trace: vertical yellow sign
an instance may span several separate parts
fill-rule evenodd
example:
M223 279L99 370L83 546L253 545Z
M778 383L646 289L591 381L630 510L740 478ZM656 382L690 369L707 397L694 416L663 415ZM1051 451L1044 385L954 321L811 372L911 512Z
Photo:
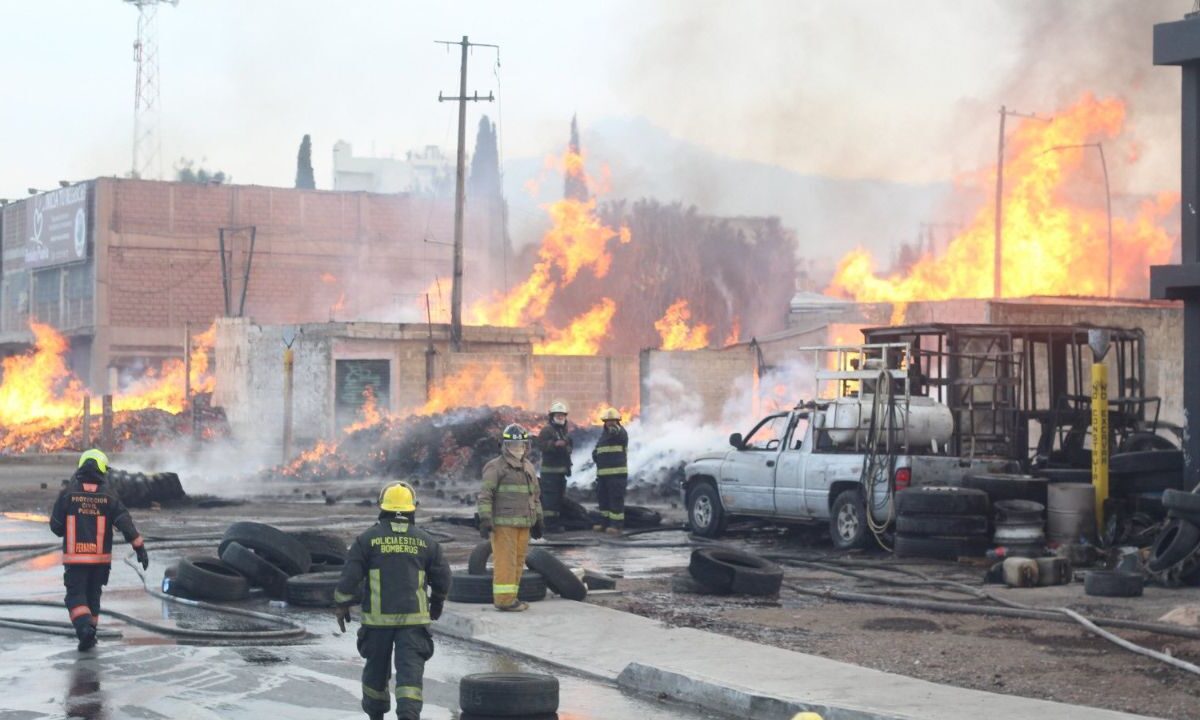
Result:
M1108 369L1104 361L1094 361L1091 368L1092 450L1092 481L1095 488L1095 514L1098 528L1102 533L1105 521L1103 510L1104 503L1109 493L1109 427L1108 404Z

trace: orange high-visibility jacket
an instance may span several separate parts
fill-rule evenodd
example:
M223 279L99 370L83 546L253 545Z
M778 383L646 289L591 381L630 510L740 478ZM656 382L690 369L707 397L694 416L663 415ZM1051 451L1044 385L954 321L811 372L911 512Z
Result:
M119 528L127 541L136 549L144 544L128 511L118 498L104 487L103 476L80 468L58 498L50 517L50 526L55 535L63 537L63 563L69 565L111 565L113 526Z

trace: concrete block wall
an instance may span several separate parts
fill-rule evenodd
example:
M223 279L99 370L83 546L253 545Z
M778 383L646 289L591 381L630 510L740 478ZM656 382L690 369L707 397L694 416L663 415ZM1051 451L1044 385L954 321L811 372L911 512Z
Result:
M554 401L561 400L567 403L576 422L587 422L600 406L610 405L622 410L635 411L640 403L640 389L637 358L633 356L559 356L537 355L532 357L535 373L540 372L543 384L533 400L533 408L540 410L548 407Z
M739 416L749 415L754 412L752 394L748 390L757 373L757 358L754 349L746 344L720 350L677 351L645 350L640 354L640 371L642 412L645 417L656 417L655 413L671 412L672 408L666 405L660 396L657 405L655 387L658 383L658 375L667 376L680 385L690 395L699 400L697 409L705 422L717 422L730 411Z

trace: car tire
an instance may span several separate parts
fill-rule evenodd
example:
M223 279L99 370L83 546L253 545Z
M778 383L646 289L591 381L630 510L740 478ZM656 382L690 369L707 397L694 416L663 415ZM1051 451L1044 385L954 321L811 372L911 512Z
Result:
M688 497L688 519L692 533L701 537L712 538L718 538L724 531L728 522L728 518L721 504L719 494L714 485L707 481L701 481L690 490Z
M1086 572L1084 579L1084 585L1085 593L1090 596L1107 597L1138 597L1143 595L1144 587L1143 578L1139 574L1114 571L1097 570Z
M464 676L459 682L459 704L463 713L478 713L485 716L515 718L524 718L541 714L555 714L559 705L559 683L557 679L548 675L525 673L483 673Z
M728 548L700 548L693 551L689 565L689 573L696 581L715 594L741 594L763 596L777 595L781 587L783 572L779 566L756 555Z
M985 491L970 488L941 486L925 486L901 491L896 494L896 510L898 514L918 514L989 515L989 497Z
M309 607L334 607L334 593L340 579L340 572L322 572L297 575L287 578L285 600L290 605Z
M1109 464L1110 472L1115 473L1129 473L1182 472L1183 468L1183 454L1181 450L1149 450L1136 452L1116 453L1111 455Z
M1163 492L1167 490L1181 490L1183 485L1183 470L1170 470L1166 471L1132 472L1110 473L1110 495L1117 497L1123 497L1145 493Z
M633 529L657 527L662 524L662 515L657 511L641 506L626 506L624 510L625 516L625 527Z
M1091 484L1091 470L1082 468L1041 468L1033 471L1036 476L1046 478L1048 483L1080 483Z
M1173 510L1184 511L1200 515L1200 495L1180 490L1168 489L1162 494L1162 504L1169 511Z
M261 587L268 596L277 599L285 598L288 575L281 569L237 542L230 542L222 549L220 557L223 562L245 576L252 586Z
M223 601L243 600L249 597L249 583L243 575L216 557L200 556L189 556L181 559L175 581L184 585L195 598Z
M861 491L856 488L842 491L834 500L830 510L829 531L833 546L841 551L865 547L870 537L870 532L867 522L866 507Z
M278 567L290 576L306 573L310 569L312 562L310 553L300 542L286 533L269 525L253 522L240 521L231 524L225 533L219 547L219 555L229 543L236 541Z
M493 577L491 573L479 574L457 572L453 574L448 599L453 602L473 604L493 603ZM518 599L529 602L539 601L545 599L547 588L544 578L538 573L526 570L522 573L519 584Z
M492 545L490 540L478 543L472 550L468 559L468 573L477 575L488 574L491 572L488 566L492 551Z
M1133 452L1161 450L1179 450L1178 446L1168 438L1153 432L1142 431L1131 433L1123 442L1118 452L1122 454Z
M575 601L583 601L587 595L587 588L581 580L560 560L556 556L545 550L538 548L531 548L526 555L526 566L543 577L548 588L564 599Z
M312 564L344 565L347 556L348 544L340 537L331 533L315 531L300 531L288 533L308 549Z
M901 534L897 533L894 544L894 552L897 558L927 558L949 560L956 560L961 557L976 557L984 555L989 547L986 536L971 537L961 536L934 536Z
M1186 520L1177 518L1169 521L1155 539L1146 567L1153 572L1159 572L1168 569L1194 553L1200 545L1200 528Z
M1019 474L997 473L980 473L963 476L961 487L984 491L992 503L1007 500L1026 500L1046 504L1047 500L1047 482L1045 478Z
M988 517L980 515L948 515L902 514L897 517L895 531L911 535L970 536L979 535L986 536L988 532Z

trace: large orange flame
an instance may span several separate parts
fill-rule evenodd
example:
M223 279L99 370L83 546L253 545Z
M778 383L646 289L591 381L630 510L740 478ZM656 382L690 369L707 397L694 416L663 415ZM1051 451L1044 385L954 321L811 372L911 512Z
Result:
M560 330L550 329L548 339L534 345L534 354L561 355L596 355L599 351L601 342L608 333L612 319L616 311L616 304L611 298L602 298L601 302L582 315L573 320L568 327Z
M661 337L661 350L694 350L706 348L709 343L710 326L702 323L692 326L691 321L692 315L687 299L679 298L671 305L654 325Z
M1048 121L1023 121L1008 140L1010 151L1005 161L1002 224L1002 296L1020 297L1044 294L1094 296L1107 294L1108 246L1104 191L1095 147L1070 147L1112 140L1121 133L1127 113L1120 99L1098 99L1089 94ZM921 257L906 273L884 277L877 275L874 260L866 250L856 249L842 259L828 292L870 302L904 303L908 301L992 297L995 205L987 201L980 206L965 230L955 237L941 255ZM1164 193L1142 204L1134 217L1113 217L1113 294L1144 292L1149 265L1167 262L1172 252L1172 237L1160 224L1178 202L1178 193ZM985 187L995 184L995 167L978 177ZM1079 204L1085 180L1091 197L1085 204Z
M601 222L596 213L596 201L594 197L585 200L566 198L544 206L552 219L552 226L543 237L536 264L527 279L504 296L479 302L470 308L468 315L474 324L514 327L543 321L556 290L573 282L581 271L588 270L597 278L606 277L611 264L609 242L629 243L632 239L628 227L612 228ZM550 338L538 352L560 354L572 353L581 348L594 347L588 354L594 354L599 346L597 341L605 336L615 308L608 312L608 299L562 329L547 328ZM586 178L582 156L568 150L562 161L562 167L569 173ZM595 324L605 317L603 330Z
M414 414L434 414L458 407L495 406L510 406L523 407L534 398L544 385L544 375L537 369L526 381L523 395L519 394L509 374L498 362L470 363L458 371L442 378L431 388L428 401L421 407L414 410Z

